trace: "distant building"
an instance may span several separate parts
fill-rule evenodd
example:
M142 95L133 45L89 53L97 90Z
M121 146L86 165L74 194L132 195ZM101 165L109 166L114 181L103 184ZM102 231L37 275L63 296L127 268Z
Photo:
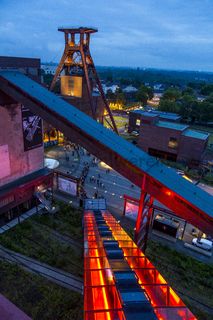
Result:
M164 91L165 87L163 84L159 83L160 84L154 84L153 86L153 90L156 91Z
M180 116L173 114L166 114L151 112L145 112L139 110L130 113L129 126L129 132L137 130L139 133L137 145L152 156L169 160L197 164L203 159L208 143L209 134L192 130L190 129L188 125L178 123Z
M17 70L25 74L34 80L40 82L40 75L41 71L40 66L40 59L28 58L16 57L0 56L0 69L15 70Z
M110 86L106 86L105 84L102 85L104 93L105 93L106 95L109 90L113 93L115 93L117 89L118 90L120 87L118 85L114 84Z
M41 68L45 74L49 74L54 75L57 67L57 65L49 64L43 64L42 63Z
M154 110L146 111L138 109L131 112L130 111L129 118L129 132L135 131L139 131L141 120L142 118L147 117L154 117L158 116L160 118L158 119L174 122L179 122L181 118L182 117L175 113L161 112L163 111Z
M128 103L133 102L137 101L136 100L136 94L138 91L138 89L131 85L126 86L128 87L123 88L123 90L122 90L125 96L125 98Z
M128 86L123 89L124 94L125 93L133 93L134 91L134 93L138 91L139 90L131 85Z

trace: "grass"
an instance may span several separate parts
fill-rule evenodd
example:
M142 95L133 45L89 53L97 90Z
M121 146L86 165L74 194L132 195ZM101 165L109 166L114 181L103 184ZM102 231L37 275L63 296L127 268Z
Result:
M63 206L62 204L60 212L54 217L49 215L39 216L30 219L11 229L0 236L0 243L7 248L48 264L79 276L83 276L83 262L81 249L77 253L70 245L59 240L51 234L51 228L67 235L76 237L80 242L82 237L81 220L81 216L80 212L70 208L69 206ZM41 228L41 226L35 222L43 223L49 226L50 228Z
M176 290L186 304L198 319L203 320L210 320L213 318L212 314L213 314L213 266L202 263L194 259L160 244L149 240L146 255L153 263L168 282L172 288ZM211 314L210 309L206 308L204 304L212 308Z
M168 282L171 287L175 290L187 306L197 318L199 320L212 320L213 318L213 277L213 265L204 264L186 255L154 241L150 240L149 239L146 251L146 255L162 275ZM121 218L121 225L133 240L134 238L134 226L126 219ZM205 307L202 304L209 306L210 308Z
M54 216L47 214L40 216L34 216L33 219L34 220L47 226L55 230L64 235L65 235L82 242L83 244L82 223L83 210L73 208L66 204L62 202L57 202L56 205L60 208L59 212L54 215Z
M124 134L120 133L119 136L128 141L131 143L134 141L137 141L137 136L132 135L128 133Z
M27 314L35 320L81 320L83 317L83 297L79 294L58 286L39 276L29 273L14 265L0 261L1 276L0 279L0 292L4 295Z
M119 130L119 128L123 128L127 123L128 125L128 119L127 117L117 116L113 116L114 119L117 127ZM105 119L104 125L107 127L109 127L109 126L106 120ZM110 119L111 118L107 117L107 120L110 121Z

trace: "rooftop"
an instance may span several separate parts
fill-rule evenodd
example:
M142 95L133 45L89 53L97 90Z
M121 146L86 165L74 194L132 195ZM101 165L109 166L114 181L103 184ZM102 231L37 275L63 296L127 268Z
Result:
M154 110L146 111L138 109L139 110L132 111L135 113L141 114L142 115L151 117L158 116L161 118L172 120L178 120L182 117L175 113L164 112L162 111Z
M160 127L162 127L175 130L179 131L183 131L187 129L188 127L188 125L178 123L163 121L158 121L156 125Z
M136 92L139 90L131 85L128 86L123 89L123 92L129 93L132 92Z
M187 131L184 131L183 135L185 136L194 138L199 139L206 140L208 138L209 134L207 133L202 132L189 129L185 130Z
M64 26L60 26L58 29L58 31L66 32L79 33L94 33L98 31L97 28L91 27L78 27L66 26L68 27Z
M158 115L156 113L152 112L145 111L141 110L136 110L132 112L135 113L145 116L150 117L155 117Z

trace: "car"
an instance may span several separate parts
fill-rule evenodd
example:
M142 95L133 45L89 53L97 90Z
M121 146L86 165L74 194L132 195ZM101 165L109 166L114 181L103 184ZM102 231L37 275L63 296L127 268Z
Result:
M177 170L177 172L176 170L177 174L183 176L185 174L183 170Z
M139 133L136 131L132 131L131 134L135 136L139 136Z
M212 241L202 238L201 239L195 238L193 238L192 243L194 245L205 250L211 251L212 249L212 245L213 247Z

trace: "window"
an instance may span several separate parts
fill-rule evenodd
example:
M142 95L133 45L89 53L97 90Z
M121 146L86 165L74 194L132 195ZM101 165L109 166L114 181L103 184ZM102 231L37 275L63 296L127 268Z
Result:
M136 125L139 126L140 126L141 120L139 119L136 120Z
M173 149L177 149L178 145L177 138L171 137L170 137L168 145L168 147Z

